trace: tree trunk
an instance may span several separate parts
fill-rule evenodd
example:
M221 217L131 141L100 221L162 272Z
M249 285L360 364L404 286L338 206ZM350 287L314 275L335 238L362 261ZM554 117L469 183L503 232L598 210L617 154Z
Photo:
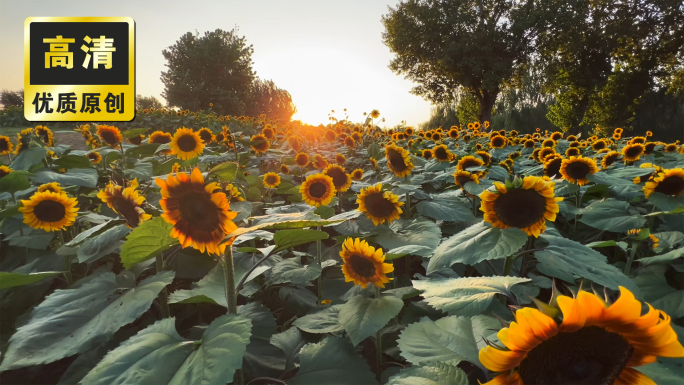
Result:
M585 93L577 107L576 118L571 128L568 133L568 135L577 135L581 133L580 124L583 121L584 115L588 107L589 101L589 97L588 93Z
M482 90L482 98L480 98L479 113L479 117L480 123L484 124L485 120L491 123L492 110L496 101L498 95L498 91L492 92L486 90Z

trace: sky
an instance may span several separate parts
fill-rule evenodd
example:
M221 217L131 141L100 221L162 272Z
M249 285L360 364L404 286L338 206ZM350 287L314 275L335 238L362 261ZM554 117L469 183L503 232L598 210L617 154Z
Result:
M162 51L173 44L186 32L201 33L217 29L230 30L236 27L254 48L253 67L260 79L273 80L277 86L290 92L299 112L293 118L312 124L328 123L328 114L335 109L338 120L344 118L343 109L347 109L351 121L364 121L363 113L377 108L389 127L405 121L412 126L428 120L430 112L430 103L408 92L415 85L387 68L393 55L382 42L381 35L384 29L380 18L398 1L376 0L348 0L342 1L320 0L290 0L212 1L206 0L164 1L142 0L91 1L61 0L56 1L0 0L0 89L17 90L23 88L23 24L26 17L51 16L131 16L136 23L136 94L154 97L165 103L160 75L166 69Z

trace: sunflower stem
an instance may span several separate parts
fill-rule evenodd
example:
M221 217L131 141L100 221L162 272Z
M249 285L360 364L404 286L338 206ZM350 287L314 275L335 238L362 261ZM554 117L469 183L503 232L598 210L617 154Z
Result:
M159 296L159 300L162 310L162 318L170 318L171 314L170 315L170 310L168 302L168 292L166 287L164 287L161 292ZM159 273L163 271L163 258L160 253L156 258L155 264L156 272Z
M624 269L624 275L629 276L631 268L631 266L635 258L637 247L638 249L638 242L631 242L631 245L630 254L627 260L627 262Z
M322 300L322 272L321 270L321 274L317 279L317 293L318 303L320 306L320 304ZM322 267L322 252L321 254L322 246L322 242L321 240L317 240L316 249L317 247L317 262L320 267ZM317 230L319 231L321 230L321 226L317 226Z
M472 213L474 217L477 217L477 198L478 200L477 196L473 196L472 203Z
M233 255L232 245L228 245L226 249L222 263L223 263L225 282L225 288L228 311L229 314L237 314L237 296L235 282Z
M502 275L505 276L509 276L511 272L513 264L515 257L515 255L510 255L505 258L505 260Z
M382 329L379 329L376 334L375 343L376 341L376 380L380 383L382 383L382 343L381 339L382 335ZM375 298L378 299L380 298L380 288L376 286L375 289Z

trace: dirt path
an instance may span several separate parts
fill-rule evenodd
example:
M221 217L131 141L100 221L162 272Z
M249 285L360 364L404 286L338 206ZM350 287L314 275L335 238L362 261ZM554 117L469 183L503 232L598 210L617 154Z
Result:
M66 131L62 131L60 132L55 132L54 136L56 144L61 145L69 145L72 150L88 150L88 146L86 145L85 141L79 133Z

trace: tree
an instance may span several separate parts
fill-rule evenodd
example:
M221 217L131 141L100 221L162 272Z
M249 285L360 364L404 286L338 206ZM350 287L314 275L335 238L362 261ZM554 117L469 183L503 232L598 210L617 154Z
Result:
M23 88L22 90L16 91L4 90L0 91L0 103L6 108L13 106L18 106L23 107L24 103L24 93Z
M256 74L252 68L252 59L253 49L251 45L247 45L245 37L237 37L237 30L225 31L218 29L212 32L205 32L204 36L194 35L188 32L179 39L174 45L163 51L168 70L160 75L165 88L162 95L167 101L168 105L196 111L209 108L213 103L213 110L222 115L243 115L250 96L250 90Z
M136 102L136 107L141 110L144 109L151 109L149 108L159 109L163 107L162 103L155 97L153 96L148 97L144 97L140 95L137 95Z
M296 107L292 101L292 98L288 91L278 88L272 80L266 80L256 79L252 85L251 94L246 110L246 115L254 117L263 114L271 118L279 119L285 122L290 121L291 118L297 111Z
M479 106L479 121L491 120L492 108L506 81L514 75L517 67L525 63L532 47L531 42L540 27L536 22L535 1L531 0L523 2L512 0L404 0L382 17L385 28L382 39L395 55L390 64L390 69L419 84L412 92L436 104L452 101L460 86L477 99Z

